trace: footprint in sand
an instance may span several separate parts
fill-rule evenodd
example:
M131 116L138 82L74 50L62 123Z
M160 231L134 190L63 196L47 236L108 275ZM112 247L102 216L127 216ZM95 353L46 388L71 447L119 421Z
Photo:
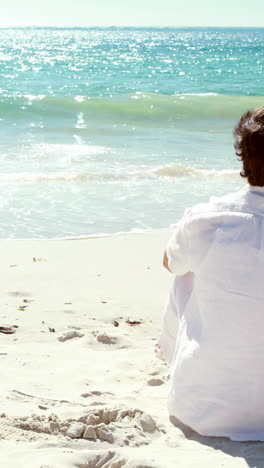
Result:
M148 385L151 386L160 386L164 384L165 382L164 380L157 378L151 378L153 379L149 379L147 382Z
M7 293L10 295L16 297L25 297L30 296L32 295L28 292L22 291L12 291Z
M63 342L70 340L74 338L82 338L84 335L85 334L81 332L76 330L72 330L64 333L58 337L58 341Z
M106 331L101 331L96 330L92 331L93 338L95 338L97 342L103 345L107 345L112 347L112 349L127 349L131 347L132 345L131 340L125 335L120 336L118 335L110 334ZM103 351L103 347L100 346L96 349L102 349Z
M86 461L85 467L88 468L102 467L121 468L125 466L127 461L126 459L119 454L115 452L111 451L105 452L105 450L103 451L96 451L87 455L88 458L84 461Z
M120 468L124 467L131 468L161 468L161 465L158 466L151 461L146 461L146 459L140 460L135 458L135 456L128 459L121 454L112 450L107 451L105 450L95 450L87 454L87 459L84 461L86 462L85 467L88 468Z
M111 345L113 345L117 344L118 340L119 339L115 336L110 336L106 334L99 334L101 335L97 335L97 341L100 343Z
M89 392L88 392L81 394L81 397L87 399L91 398L92 400L90 404L92 406L102 406L104 405L105 397L106 395L112 397L113 397L113 393L109 392L91 391ZM94 398L97 397L99 397L102 396L102 399L95 400Z
M87 392L80 395L84 398L85 398L97 396L104 396L106 395L113 396L113 393L109 392L93 391L89 391L91 392Z

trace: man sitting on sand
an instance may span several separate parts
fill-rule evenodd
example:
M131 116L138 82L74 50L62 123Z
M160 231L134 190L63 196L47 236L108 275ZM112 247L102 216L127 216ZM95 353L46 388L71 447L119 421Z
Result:
M264 388L264 106L243 114L234 131L234 144L236 153L244 165L240 175L249 182L241 191L218 198L212 197L208 203L202 203L186 211L169 242L164 257L164 266L175 275L164 317L158 351L171 366L171 373L168 403L169 413L202 435L228 437L234 440L264 440L264 406L263 402Z

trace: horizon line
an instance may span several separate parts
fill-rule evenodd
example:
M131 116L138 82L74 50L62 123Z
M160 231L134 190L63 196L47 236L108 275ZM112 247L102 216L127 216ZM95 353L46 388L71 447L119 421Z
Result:
M223 25L194 25L196 26L188 25L139 25L141 26L133 25L102 25L84 26L76 25L72 26L66 25L7 25L0 25L0 29L49 29L53 28L60 29L205 29L203 28L212 29L264 29L264 26L247 26L239 25L241 26Z

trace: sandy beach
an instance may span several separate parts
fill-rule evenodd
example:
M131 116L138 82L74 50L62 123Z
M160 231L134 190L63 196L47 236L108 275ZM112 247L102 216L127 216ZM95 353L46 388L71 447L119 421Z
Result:
M26 467L31 468L79 467L86 468L147 468L264 467L264 443L231 442L227 439L200 436L168 416L166 402L169 367L154 356L154 348L160 329L163 306L172 277L161 266L162 254L169 235L167 231L80 240L50 241L1 241L1 325L17 326L17 333L10 335L0 334L1 387L0 434L0 468Z

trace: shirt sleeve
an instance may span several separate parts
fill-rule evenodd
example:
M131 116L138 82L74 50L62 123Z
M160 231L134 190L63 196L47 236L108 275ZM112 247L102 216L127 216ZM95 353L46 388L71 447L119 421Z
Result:
M171 272L178 276L183 275L193 270L192 269L190 258L190 251L188 242L189 220L189 216L190 210L186 210L184 215L180 222L176 225L173 233L167 244L166 248L168 259L168 265Z

